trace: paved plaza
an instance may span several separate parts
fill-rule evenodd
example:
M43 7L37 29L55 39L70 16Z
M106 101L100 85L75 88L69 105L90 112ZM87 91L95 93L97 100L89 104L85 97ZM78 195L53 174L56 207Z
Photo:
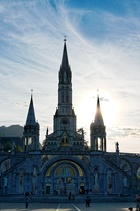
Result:
M5 203L1 202L0 205L0 211L23 211L27 210L38 211L126 211L126 210L128 211L128 207L133 207L133 211L136 210L135 207L136 206L135 203L130 202L118 203L91 203L90 207L86 207L85 204L86 203L29 203L29 205L28 209L25 209L25 204L23 203Z

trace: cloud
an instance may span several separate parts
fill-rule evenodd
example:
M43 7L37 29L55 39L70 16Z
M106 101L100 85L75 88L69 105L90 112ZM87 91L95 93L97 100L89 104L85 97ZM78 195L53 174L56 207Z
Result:
M134 138L138 139L136 138L140 138L140 128L130 128L116 127L112 128L114 127L108 129L108 135L109 139L113 139L113 138L117 139L117 138L119 139L125 137Z
M44 137L45 129L49 124L49 131L53 131L53 116L57 105L58 73L62 58L63 46L63 39L66 34L68 40L67 45L69 60L72 71L73 93L73 104L78 114L84 100L97 95L96 91L99 87L102 106L107 102L107 106L111 106L115 99L118 106L118 117L114 120L114 124L109 131L109 138L115 137L118 138L126 136L134 137L137 132L139 135L139 130L126 131L112 128L114 125L129 128L129 125L138 127L139 123L140 105L139 83L140 77L139 69L140 63L139 57L140 53L140 32L138 10L140 5L137 0L135 4L131 4L131 1L122 1L121 2L116 1L112 4L96 1L81 2L77 3L74 1L55 1L43 0L31 1L25 0L13 1L8 0L1 2L0 9L1 22L0 23L0 44L1 48L0 55L0 77L1 81L0 85L1 105L0 124L19 124L24 125L27 113L27 107L30 101L30 89L34 90L33 94L35 107L36 116L41 126L41 137ZM91 107L91 111L87 106L89 123L81 122L82 117L77 116L79 127L84 126L88 132L90 123L94 116L94 106L96 109L96 99ZM105 95L106 91L110 95ZM79 115L83 116L83 112Z
M102 98L101 96L100 101L107 101L108 103L109 100L103 97Z

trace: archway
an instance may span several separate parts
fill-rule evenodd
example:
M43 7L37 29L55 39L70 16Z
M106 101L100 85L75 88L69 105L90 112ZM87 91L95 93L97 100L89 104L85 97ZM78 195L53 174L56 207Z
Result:
M83 194L85 193L85 189L87 189L89 185L89 181L87 175L88 172L85 171L83 167L73 160L67 159L63 159L65 160L58 160L51 165L46 170L44 176L44 187L43 185L44 194L57 194L62 195L67 194L70 192L74 194Z

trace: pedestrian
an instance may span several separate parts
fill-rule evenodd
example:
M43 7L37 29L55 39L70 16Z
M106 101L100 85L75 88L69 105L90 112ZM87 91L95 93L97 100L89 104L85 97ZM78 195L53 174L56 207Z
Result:
M68 200L70 201L71 200L71 196L72 196L71 192L69 192Z
M87 196L86 201L86 207L90 207L90 204L91 200L90 196Z
M140 195L136 195L136 211L140 211Z
M25 204L26 210L28 208L29 202L29 198L30 197L26 196L25 200Z
M136 211L140 211L140 202L138 200L136 206Z

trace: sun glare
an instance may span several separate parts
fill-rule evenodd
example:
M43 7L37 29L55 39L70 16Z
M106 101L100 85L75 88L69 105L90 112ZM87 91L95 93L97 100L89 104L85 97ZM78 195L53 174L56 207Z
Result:
M113 99L108 100L110 101L105 101L101 102L103 101L100 102L102 114L103 115L104 123L107 127L115 124L118 115L117 115L119 110L119 106L118 102L117 102Z
M84 126L88 126L94 121L97 105L97 94L85 93L80 101L77 106L78 109L76 109L76 114L78 117L77 121L79 126L79 124L84 127ZM104 123L107 127L115 124L115 123L117 119L119 108L119 103L112 98L111 97L109 94L110 93L100 93L100 106L104 122Z
M77 105L76 114L78 118L77 119L77 124L81 126L80 127L84 126L82 127L88 126L88 128L90 124L94 118L95 108L93 101L93 99L92 95L86 94L88 95L83 95L80 101L77 102Z

